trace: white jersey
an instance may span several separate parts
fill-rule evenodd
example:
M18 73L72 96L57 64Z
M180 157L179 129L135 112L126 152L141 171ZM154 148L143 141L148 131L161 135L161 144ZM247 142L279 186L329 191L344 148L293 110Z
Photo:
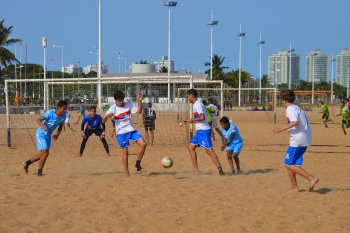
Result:
M213 119L217 119L218 117L218 110L217 106L216 106L213 104L209 104L209 106L214 108L215 112L213 113L211 113L213 118Z
M109 109L106 114L113 113L113 115L115 123L116 133L119 134L124 134L130 132L135 131L134 127L133 127L131 119L131 115L136 113L138 109L139 108L134 107L130 102L123 102L123 106L119 107L115 104L112 105Z
M70 123L70 117L69 110L66 110L66 118L65 123L69 123L68 124Z
M297 147L310 146L312 143L312 136L311 127L307 117L304 111L299 107L293 104L293 105L288 106L286 110L287 123L289 124L292 122L298 121L298 125L295 126L287 130L290 136L290 146Z
M197 100L196 101L193 105L193 112L194 118L199 118L201 114L204 114L205 118L203 121L197 121L195 122L196 128L196 130L206 130L211 129L211 128L208 123L208 117L206 112L206 108L201 101Z

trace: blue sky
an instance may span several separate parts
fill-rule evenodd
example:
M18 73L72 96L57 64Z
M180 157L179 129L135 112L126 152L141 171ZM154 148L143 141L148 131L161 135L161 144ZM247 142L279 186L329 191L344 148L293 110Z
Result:
M321 50L324 54L336 56L342 49L350 47L349 13L350 1L346 0L329 1L323 0L242 0L238 1L230 0L178 0L177 8L172 8L171 20L172 24L171 35L171 58L177 61L175 69L183 72L182 68L187 68L195 73L202 72L210 67L203 66L205 62L210 61L210 27L206 25L211 16L211 9L214 13L214 19L220 22L214 29L214 53L226 58L224 65L234 69L238 69L239 59L239 39L236 35L239 31L240 23L246 35L242 40L242 69L248 71L255 77L259 77L259 46L257 42L261 33L262 39L266 41L262 51L262 73L267 74L267 57L283 49L288 49L291 42L296 54L300 55L301 61L300 78L305 79L305 57L313 48ZM81 66L96 63L96 55L89 53L97 51L93 46L98 45L98 0L62 0L58 1L46 0L14 0L8 1L0 0L0 18L5 20L5 26L13 26L12 36L28 42L28 62L33 63L43 64L43 49L41 45L41 37L46 36L48 40L47 55L47 66L50 71L51 65L50 58L54 58L53 65L53 70L60 70L61 62L61 49L51 47L55 44L64 46L64 65L77 64L79 60ZM112 51L124 51L120 56L126 58L127 64L144 60L150 61L149 56L155 55L154 61L160 59L162 55L167 55L168 31L168 8L163 6L163 1L149 0L102 0L102 60L105 64L110 66L110 73L118 72L118 55ZM25 48L22 44L22 62L24 62ZM20 54L20 49L17 45L17 58ZM120 68L124 70L124 59ZM13 45L10 50L14 51Z

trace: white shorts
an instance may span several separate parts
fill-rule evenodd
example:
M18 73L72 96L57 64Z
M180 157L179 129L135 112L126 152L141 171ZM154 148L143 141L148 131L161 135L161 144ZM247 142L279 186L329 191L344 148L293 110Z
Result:
M66 121L64 122L69 124L70 122L70 117L68 115L65 120Z
M213 118L212 124L212 128L217 129L218 127L218 122L217 124L218 118Z

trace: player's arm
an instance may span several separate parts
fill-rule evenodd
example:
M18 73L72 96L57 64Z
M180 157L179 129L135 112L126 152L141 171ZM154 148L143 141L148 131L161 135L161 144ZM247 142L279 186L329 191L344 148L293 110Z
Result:
M139 114L143 113L142 112L142 101L143 97L142 93L139 93L138 96L138 108L136 113Z
M48 130L47 126L42 123L42 121L46 120L45 119L43 116L40 116L37 120L37 124L38 122L39 126L41 126L44 131L48 131Z
M105 124L109 118L113 116L113 113L108 113L103 117L102 122L102 124Z
M228 141L226 145L229 146L230 146L233 141L235 137L235 134L237 133L233 132L232 132L231 136L231 140L229 142Z
M184 120L185 124L187 125L191 123L195 123L196 122L205 120L205 116L204 113L201 113L198 118L192 118L188 120Z
M226 146L227 142L227 138L225 137L223 137L222 143L222 147L221 145L220 149L222 152ZM220 130L220 132L221 132L221 131Z
M273 131L276 135L276 133L280 133L281 132L289 129L298 125L298 121L295 121L291 122L291 123L284 126L283 127L274 129Z
M52 136L53 141L54 140L57 140L63 128L64 124L65 123L61 124L58 126L58 130L57 130L55 135Z

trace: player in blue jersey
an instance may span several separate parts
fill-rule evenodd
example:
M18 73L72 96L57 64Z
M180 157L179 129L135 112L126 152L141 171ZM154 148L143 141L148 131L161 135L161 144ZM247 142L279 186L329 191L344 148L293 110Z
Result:
M51 142L51 140L57 140L61 132L65 122L66 117L67 101L60 100L57 105L56 109L49 110L37 119L37 122L40 126L36 133L36 140L37 148L40 152L40 154L36 155L27 161L22 163L23 164L25 173L28 174L28 169L29 165L39 160L38 172L38 176L42 176L42 171L49 153ZM56 134L52 135L53 131L58 127Z
M241 136L240 135L238 128L232 123L230 123L229 119L225 116L220 119L220 123L222 127L223 142L223 146L220 148L222 152L226 146L228 162L230 166L232 173L235 173L234 165L233 164L233 160L235 161L237 172L241 172L240 165L239 157L238 156L240 153L242 149L243 145L243 140Z
M194 168L194 174L198 174L198 170L197 155L196 150L195 152L196 147L205 147L206 153L210 156L218 170L220 175L226 175L223 171L218 157L214 151L212 143L211 138L212 129L208 123L208 118L205 107L202 102L197 99L197 91L194 89L190 89L187 93L187 98L189 102L193 104L193 118L184 121L185 124L188 125L195 122L196 128L196 133L190 142L188 149L191 156L192 161Z
M83 117L84 119L85 115L85 108L83 104L82 103L79 107L79 110L77 111L78 115L78 118L76 122L74 123L77 124L79 123L81 117Z
M80 149L80 156L82 156L86 143L87 142L89 137L93 134L100 137L101 142L102 142L106 152L109 157L109 148L107 142L105 138L105 124L102 123L102 118L100 115L96 114L96 107L91 105L90 110L90 114L87 115L83 118L81 126L81 137L83 138ZM84 129L86 122L87 126L85 130Z

